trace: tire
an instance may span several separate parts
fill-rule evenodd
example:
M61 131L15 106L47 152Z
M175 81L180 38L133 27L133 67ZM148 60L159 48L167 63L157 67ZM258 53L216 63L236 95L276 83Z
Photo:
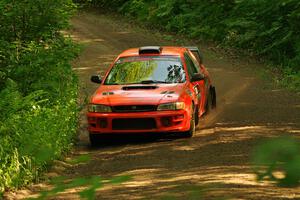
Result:
M97 134L95 134L89 133L89 137L90 143L92 147L96 147L99 143L99 138Z
M183 133L183 137L188 138L194 137L193 136L195 132L196 125L195 123L195 119L196 111L194 109L194 105L193 108L193 114L192 118L190 122L190 129L187 131Z
M210 111L211 110L216 108L216 92L215 87L211 86L210 88L209 95L207 100L205 110L206 108L205 113L206 114L208 114Z
M196 127L199 123L199 108L196 108L195 115L195 125Z
M212 94L210 89L208 96L205 107L205 115L207 115L210 111L212 107Z
M210 91L212 99L210 100L212 101L211 108L214 109L217 107L217 100L216 91L215 87L211 87L211 90Z

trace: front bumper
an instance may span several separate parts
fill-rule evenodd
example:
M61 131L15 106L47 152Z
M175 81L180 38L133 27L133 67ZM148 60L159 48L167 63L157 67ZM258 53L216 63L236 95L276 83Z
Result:
M137 133L160 132L181 132L188 131L190 127L190 117L186 110L178 110L176 111L162 111L144 112L122 113L93 113L89 112L87 113L88 125L88 131L92 134L97 134L120 133Z

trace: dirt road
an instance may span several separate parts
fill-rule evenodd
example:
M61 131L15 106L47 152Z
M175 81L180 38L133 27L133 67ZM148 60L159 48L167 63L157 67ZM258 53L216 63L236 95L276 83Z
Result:
M218 99L218 106L217 111L202 119L195 136L190 139L181 139L168 136L157 139L150 138L134 140L127 140L121 137L115 138L115 142L92 149L89 145L85 119L83 114L81 122L79 141L74 154L87 154L92 156L92 160L85 164L70 166L58 171L59 175L71 177L98 175L105 178L109 178L119 175L132 175L134 179L118 186L106 186L99 191L97 195L98 199L159 199L167 195L174 195L182 199L188 198L189 194L188 190L183 188L198 185L206 188L204 192L205 199L213 199L217 197L229 197L229 199L255 199L259 200L266 199L271 200L300 199L300 188L289 189L285 188L278 188L268 183L257 183L251 169L250 162L251 151L260 139L284 134L300 136L300 96L280 89L275 89L266 81L260 80L255 73L260 66L235 59L223 58L222 54L216 53L206 46L199 46L203 51L205 63L213 78L217 89ZM78 41L84 44L86 48L75 65L75 69L80 77L82 94L91 95L98 85L89 82L90 75L98 73L103 74L116 55L128 48L149 45L196 45L191 42L182 43L166 40L167 36L154 32L140 29L103 15L92 13L81 13L72 20L73 27L71 34ZM60 199L70 199L79 198L71 191L61 195Z

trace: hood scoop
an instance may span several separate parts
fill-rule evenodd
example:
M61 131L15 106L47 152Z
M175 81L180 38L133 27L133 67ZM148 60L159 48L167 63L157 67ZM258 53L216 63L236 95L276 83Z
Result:
M125 91L132 90L149 90L158 88L158 86L125 86L121 88L123 89L121 90L127 90Z

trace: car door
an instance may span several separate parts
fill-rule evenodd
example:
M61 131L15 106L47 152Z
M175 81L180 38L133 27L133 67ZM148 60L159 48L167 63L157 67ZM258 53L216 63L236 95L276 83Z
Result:
M205 104L206 100L205 96L206 92L205 85L205 80L201 80L199 81L191 82L193 89L197 97L198 102L199 114L200 115L202 115L204 113L205 109ZM184 56L187 68L188 74L190 80L190 82L193 76L193 75L198 73L202 74L202 73L198 67L199 66L196 66L193 60L189 54L190 53L185 53Z

